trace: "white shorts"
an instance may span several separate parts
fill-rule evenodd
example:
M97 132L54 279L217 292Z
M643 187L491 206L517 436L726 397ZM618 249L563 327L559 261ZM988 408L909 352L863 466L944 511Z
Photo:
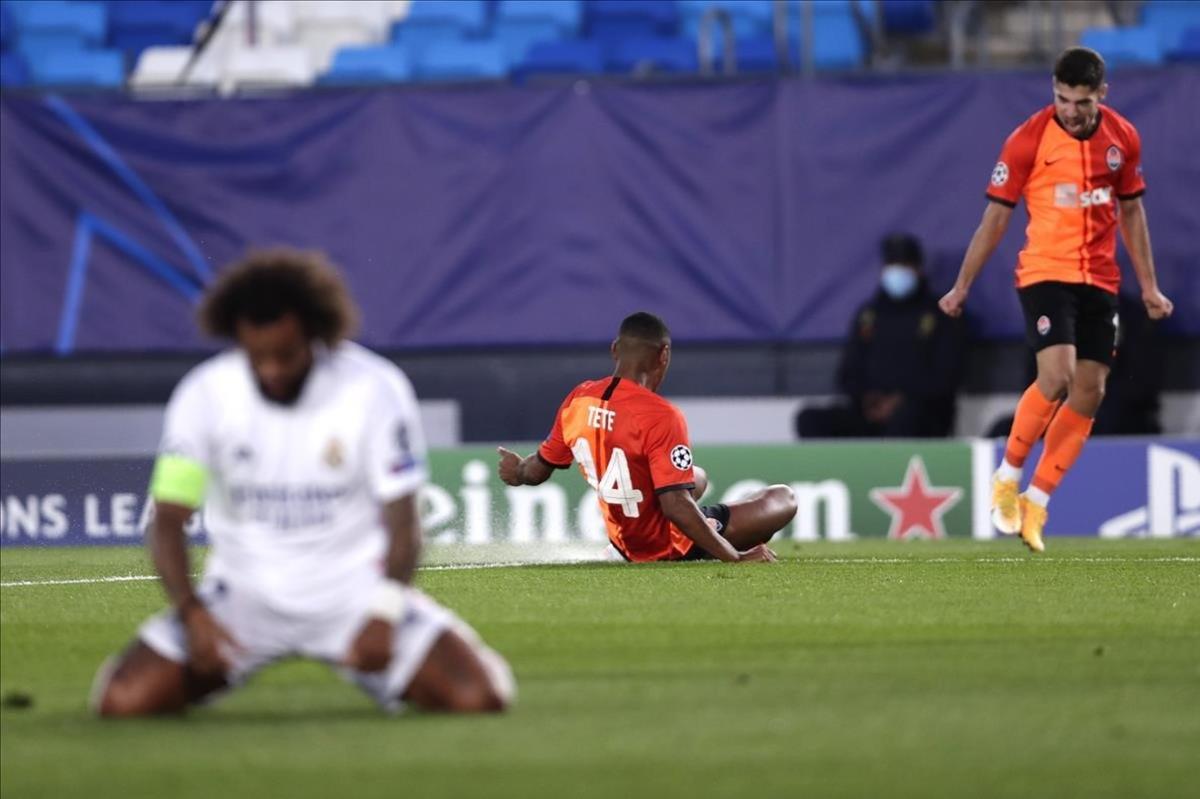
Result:
M394 712L404 707L400 698L442 633L451 628L471 640L479 639L461 619L417 589L408 587L405 615L394 633L392 658L385 671L367 674L338 665L348 653L352 642L368 620L369 591L358 590L348 607L329 615L298 615L279 612L252 589L225 577L206 577L196 590L210 612L240 646L238 650L225 653L233 666L227 677L230 687L240 686L261 668L283 658L300 657L326 662L335 668L343 678L357 685L383 708ZM138 636L151 650L179 664L187 660L186 630L170 608L149 618L139 629Z

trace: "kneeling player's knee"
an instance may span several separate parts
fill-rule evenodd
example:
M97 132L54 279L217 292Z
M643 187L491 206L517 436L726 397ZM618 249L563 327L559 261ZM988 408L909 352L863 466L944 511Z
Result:
M786 520L791 520L795 515L797 511L797 502L794 492L789 486L779 484L771 486L767 489L768 495L773 506L776 507L781 515L786 516Z
M143 689L129 680L115 677L108 680L106 685L102 687L93 708L97 715L106 718L113 718L145 715L149 713L150 709Z
M442 710L453 713L483 713L504 711L509 704L499 690L488 680L478 680L458 685L443 698Z

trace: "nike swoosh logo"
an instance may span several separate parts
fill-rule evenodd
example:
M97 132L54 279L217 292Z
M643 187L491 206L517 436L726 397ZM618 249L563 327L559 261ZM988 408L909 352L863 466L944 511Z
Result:
M1063 157L1052 159L1046 159L1043 165L1048 166L1052 165L1057 162L1063 160Z

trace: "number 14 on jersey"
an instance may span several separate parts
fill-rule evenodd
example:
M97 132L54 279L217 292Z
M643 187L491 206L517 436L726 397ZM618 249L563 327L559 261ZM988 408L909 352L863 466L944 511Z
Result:
M639 506L644 497L641 491L633 487L626 455L621 448L613 448L603 477L598 479L595 463L590 445L586 439L581 438L576 440L572 447L573 456L580 465L589 485L596 490L601 499L608 504L619 505L627 518L636 518L640 515Z

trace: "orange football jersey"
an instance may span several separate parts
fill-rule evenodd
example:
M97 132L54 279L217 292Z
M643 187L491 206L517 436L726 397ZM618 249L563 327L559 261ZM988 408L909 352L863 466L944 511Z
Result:
M1016 280L1018 288L1045 281L1090 284L1115 293L1121 280L1115 256L1118 201L1138 197L1146 190L1142 175L1140 138L1133 125L1109 107L1101 107L1098 126L1086 140L1076 139L1061 128L1051 104L1032 116L1008 137L991 177L987 198L1013 207L1024 196L1029 217L1026 243L1018 258Z
M694 542L672 526L662 511L656 496L668 490L689 490L695 485L692 458L685 419L680 411L664 398L630 380L613 377L581 383L565 399L556 415L550 435L539 447L538 456L550 466L564 469L575 461L586 480L596 491L611 544L629 560L638 562L677 559L688 553Z

